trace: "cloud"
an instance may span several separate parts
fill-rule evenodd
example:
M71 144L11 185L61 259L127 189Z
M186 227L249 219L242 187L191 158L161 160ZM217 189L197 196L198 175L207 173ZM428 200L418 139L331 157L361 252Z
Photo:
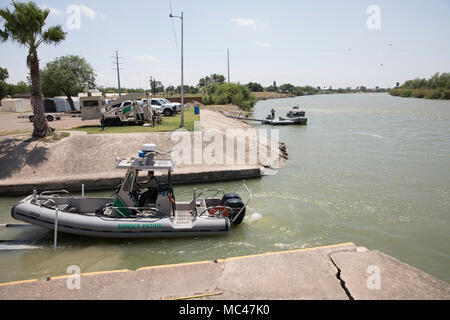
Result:
M104 14L96 12L95 10L86 6L82 5L75 5L74 7L78 8L80 13L89 18L92 19L98 18L105 19L106 17ZM49 9L51 15L59 16L63 16L66 12L63 11L53 7L50 7L45 4L41 5L38 6L42 9ZM74 11L70 11L71 14ZM73 7L74 6L69 6L69 7Z
M46 9L50 10L50 14L53 15L58 16L62 16L64 13L64 11L57 9L53 7L50 7L45 4L41 5L39 5L39 8L42 9Z
M255 29L256 29L257 26L256 21L255 19L245 18L231 18L233 19L229 20L237 26L242 27L249 27Z
M79 7L81 11L82 14L92 19L99 17L103 19L105 19L105 15L100 13L100 14L98 13L94 10L93 9L83 5L79 5Z
M155 57L148 54L140 56L134 56L134 59L138 61L145 62L159 62L159 60Z
M270 43L259 41L255 41L255 44L260 47L265 48L272 46L270 44Z

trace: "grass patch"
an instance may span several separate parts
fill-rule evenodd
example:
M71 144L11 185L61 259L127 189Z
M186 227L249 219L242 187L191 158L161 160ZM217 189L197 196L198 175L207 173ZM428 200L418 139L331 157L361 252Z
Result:
M129 125L109 127L105 127L102 132L100 125L96 126L83 126L72 128L71 130L83 131L89 134L116 133L129 133L152 132L171 132L177 130L179 127L181 119L181 114L179 113L175 115L168 117L163 117L161 124L154 127L145 127L141 125ZM200 121L200 115L194 115L194 108L185 108L184 113L184 129L190 131L194 131L194 121Z
M38 141L49 143L53 142L58 141L69 136L71 134L67 132L54 132L53 134L45 137L39 138Z

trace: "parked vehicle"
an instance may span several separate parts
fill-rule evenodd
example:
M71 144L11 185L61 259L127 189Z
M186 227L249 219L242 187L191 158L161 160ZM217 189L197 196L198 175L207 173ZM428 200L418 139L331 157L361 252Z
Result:
M155 106L160 106L162 109L162 113L166 116L172 116L170 115L175 114L180 111L181 111L181 104L179 103L174 103L169 101L169 100L162 98L152 98L150 103L152 107Z
M56 120L60 120L61 118L61 114L55 113L45 113L46 119L50 122L56 119ZM25 115L23 116L19 116L19 118L26 117L28 118L30 122L33 122L34 120L34 115Z
M141 99L149 96L145 93L130 93L107 103L101 93L91 94L88 93L80 96L80 105L82 116L82 120L99 119L102 126L111 126L127 124L133 124L149 122L153 122L153 112L146 104L142 104ZM159 113L158 109L156 107L157 113Z

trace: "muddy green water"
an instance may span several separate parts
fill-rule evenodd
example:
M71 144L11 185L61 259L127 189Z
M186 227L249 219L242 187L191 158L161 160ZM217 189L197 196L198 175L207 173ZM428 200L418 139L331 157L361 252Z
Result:
M306 110L309 121L306 127L280 127L280 140L287 144L289 155L287 166L279 170L278 174L248 181L254 193L245 221L226 236L206 238L164 239L93 239L59 234L59 250L52 250L53 235L34 228L0 228L0 240L26 240L23 244L34 245L36 249L4 250L13 246L2 242L0 249L0 282L67 274L68 265L78 265L82 272L119 269L136 269L143 266L203 260L348 242L386 253L450 283L450 102L392 97L386 94L350 94L345 95L326 95L262 101L256 105L254 116L264 117L274 106L278 115L284 115L296 102ZM0 223L11 223L10 208L20 198L0 198ZM174 187L178 201L191 199L193 185ZM231 191L237 182L228 183L195 185L197 188L220 187Z

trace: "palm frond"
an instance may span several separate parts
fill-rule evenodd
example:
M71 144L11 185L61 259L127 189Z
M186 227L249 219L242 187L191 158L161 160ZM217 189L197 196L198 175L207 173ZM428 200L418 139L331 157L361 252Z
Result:
M66 32L63 31L61 25L57 25L49 28L42 34L42 39L38 42L38 46L41 42L43 42L47 44L57 44L61 41L65 39Z
M45 25L45 21L50 13L50 9L41 9L33 2L22 2L12 1L12 5L15 11L10 11L9 8L0 10L0 17L2 17L4 21L3 29L0 33L0 41L5 41L8 39L30 48L37 48L41 42L50 43L57 43L65 38L65 34L62 30L61 26L50 27L47 31L43 31Z
M7 32L0 30L0 42L4 42L8 40L9 37Z

